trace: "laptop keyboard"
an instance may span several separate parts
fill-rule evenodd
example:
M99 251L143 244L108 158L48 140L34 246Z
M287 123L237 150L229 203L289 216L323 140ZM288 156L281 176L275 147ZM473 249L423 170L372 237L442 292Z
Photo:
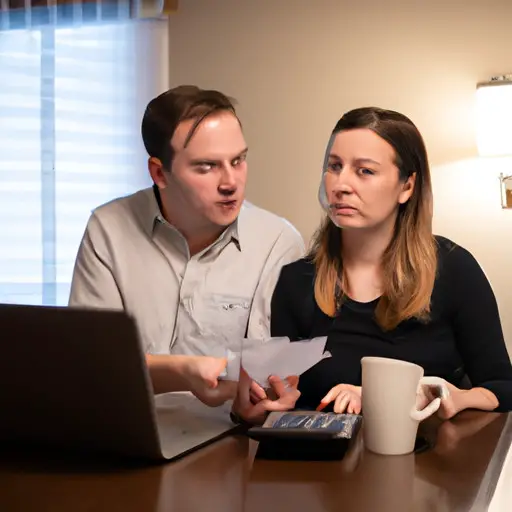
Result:
M190 393L171 393L155 396L155 405L160 442L163 456L167 458L171 458L193 449L218 437L235 428L229 417L232 404L228 402L221 406L214 408L204 405Z

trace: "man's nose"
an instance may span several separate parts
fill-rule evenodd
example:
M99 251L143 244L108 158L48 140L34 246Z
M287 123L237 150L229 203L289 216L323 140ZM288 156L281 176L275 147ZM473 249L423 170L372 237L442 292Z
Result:
M224 194L232 194L236 189L236 185L235 170L230 166L226 166L221 173L221 179L219 185L219 191Z

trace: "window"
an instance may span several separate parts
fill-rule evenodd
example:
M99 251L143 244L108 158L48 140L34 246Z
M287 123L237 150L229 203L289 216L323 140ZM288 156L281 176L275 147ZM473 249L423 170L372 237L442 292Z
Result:
M131 193L150 184L145 162L146 157L140 138L140 122L146 102L167 87L166 44L167 22L154 20L124 21L71 27L48 25L37 28L0 31L0 235L0 302L54 305L66 305L77 250L92 209L114 198Z

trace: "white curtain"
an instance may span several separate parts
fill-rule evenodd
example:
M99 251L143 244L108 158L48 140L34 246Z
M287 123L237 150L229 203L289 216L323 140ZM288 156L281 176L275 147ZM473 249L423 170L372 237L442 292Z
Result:
M0 302L55 305L67 305L72 270L78 246L91 210L102 203L149 185L145 154L140 135L140 124L143 111L148 101L168 87L167 22L162 20L132 21L119 15L114 22L60 26L55 15L53 22L38 27L0 31Z

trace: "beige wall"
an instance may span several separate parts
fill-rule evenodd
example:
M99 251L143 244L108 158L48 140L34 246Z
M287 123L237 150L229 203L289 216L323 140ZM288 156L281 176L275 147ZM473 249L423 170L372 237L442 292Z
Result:
M170 55L171 85L190 83L219 89L237 98L250 149L249 200L289 218L308 239L320 219L316 195L325 146L331 129L345 110L369 104L402 111L413 119L424 135L434 167L435 215L436 232L452 238L472 251L485 269L497 294L508 340L512 345L512 211L501 211L497 175L503 167L476 159L473 117L475 84L493 74L512 72L512 0L506 0L269 0L181 0L179 12L171 18Z

